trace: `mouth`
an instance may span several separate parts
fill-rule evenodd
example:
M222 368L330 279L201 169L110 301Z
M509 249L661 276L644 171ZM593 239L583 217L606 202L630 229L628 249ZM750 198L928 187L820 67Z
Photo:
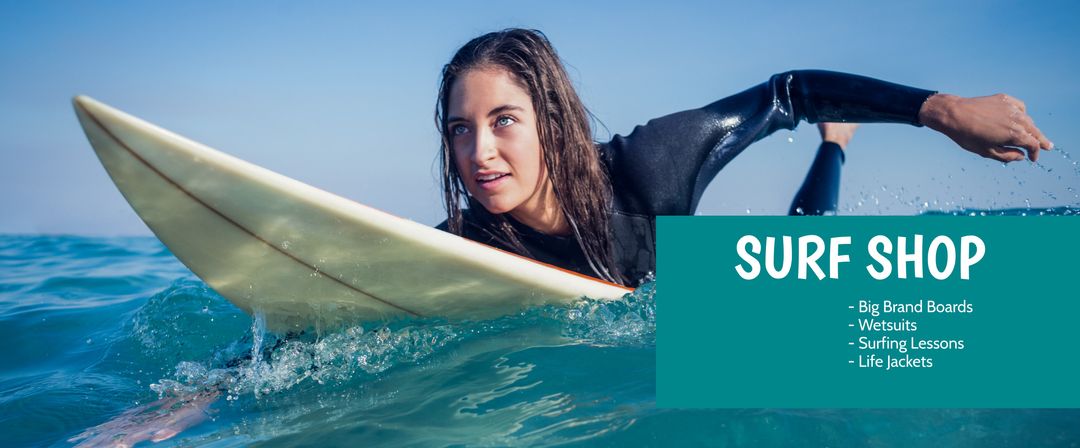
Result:
M479 187L486 189L490 189L494 188L511 176L509 173L504 173L490 172L492 173L477 174L474 179Z

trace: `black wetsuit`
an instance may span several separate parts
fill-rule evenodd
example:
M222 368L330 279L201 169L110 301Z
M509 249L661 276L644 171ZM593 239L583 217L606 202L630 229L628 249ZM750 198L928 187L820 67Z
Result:
M693 215L707 185L723 167L752 143L780 129L794 129L801 119L810 122L891 122L920 126L917 115L924 101L935 92L900 85L861 76L824 71L808 70L786 72L772 76L769 81L701 108L681 112L651 120L626 136L616 135L610 142L597 145L611 181L613 192L613 213L610 220L615 246L615 260L624 276L633 286L655 269L655 215ZM816 214L835 209L842 152L836 144L822 144L807 178L791 206L791 214ZM506 216L519 233L520 240L533 259L595 277L577 242L572 236L555 236L543 234ZM465 215L462 236L512 252L516 251L492 239ZM437 227L447 230L446 221Z

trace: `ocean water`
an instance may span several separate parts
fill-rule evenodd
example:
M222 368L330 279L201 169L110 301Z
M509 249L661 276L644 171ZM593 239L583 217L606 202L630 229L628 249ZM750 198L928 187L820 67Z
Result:
M520 446L571 445L624 446L917 446L1080 446L1080 410L660 410L655 407L655 303L666 299L653 282L642 286L626 302L584 302L570 307L540 307L495 320L472 322L411 320L281 335L264 332L259 319L241 312L198 280L154 238L92 238L69 236L0 236L0 338L5 344L0 363L0 446L58 446L133 443L156 446ZM1051 214L1072 214L1071 210L1050 209Z

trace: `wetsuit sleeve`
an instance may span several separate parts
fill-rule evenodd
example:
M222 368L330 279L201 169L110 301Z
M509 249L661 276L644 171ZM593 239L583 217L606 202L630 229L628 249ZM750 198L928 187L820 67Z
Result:
M752 143L780 129L793 129L801 121L891 122L920 126L917 116L922 104L933 92L860 76L819 70L785 72L772 76L769 81L701 108L677 113L652 120L625 136L616 136L611 142L601 145L601 154L608 168L616 198L627 212L649 215L685 215L693 213L707 185L723 167Z
M826 141L821 144L801 187L798 191L789 209L788 215L822 215L826 213L835 212L837 208L841 169L845 159L844 152L838 144Z

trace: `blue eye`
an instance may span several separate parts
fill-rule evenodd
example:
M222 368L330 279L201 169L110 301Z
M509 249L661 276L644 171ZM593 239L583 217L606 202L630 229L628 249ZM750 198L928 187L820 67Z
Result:
M455 125L451 126L450 133L453 136L457 136L462 135L468 131L467 127L459 124L460 125Z
M508 116L499 116L496 122L496 125L501 127L503 126L507 126L517 121L512 117Z

